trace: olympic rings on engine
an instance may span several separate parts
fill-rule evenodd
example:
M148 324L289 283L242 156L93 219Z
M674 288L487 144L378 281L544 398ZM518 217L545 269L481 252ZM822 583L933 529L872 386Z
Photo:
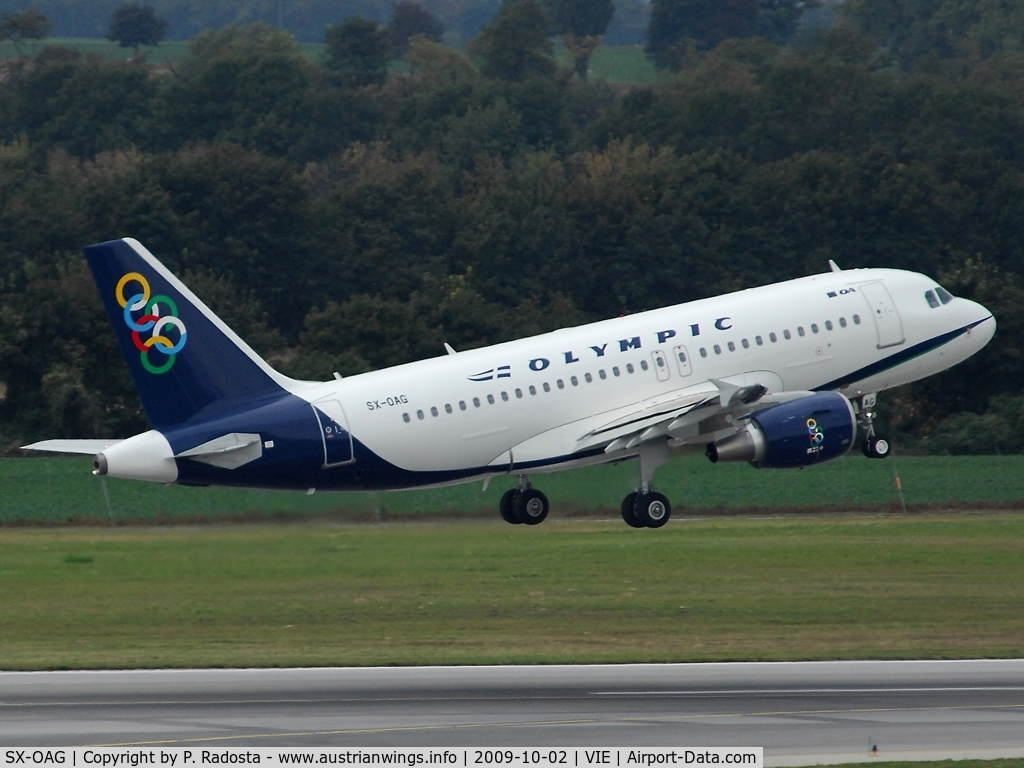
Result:
M139 272L129 272L120 279L115 290L115 298L123 310L124 322L131 332L133 345L140 351L140 362L144 369L153 374L164 374L173 366L176 354L182 351L186 344L187 334L185 324L177 315L177 304L167 295L152 296L149 282ZM166 360L157 359L156 364L150 358L150 353L153 349ZM130 296L125 296L125 290L132 282L138 286L130 291ZM177 332L177 342L172 335L168 335L168 331ZM142 333L150 332L149 338L143 339ZM141 311L140 317L133 315Z
M822 431L818 429L817 421L813 418L808 418L805 423L808 431L809 439L812 445L816 446L823 442L824 438L824 435Z

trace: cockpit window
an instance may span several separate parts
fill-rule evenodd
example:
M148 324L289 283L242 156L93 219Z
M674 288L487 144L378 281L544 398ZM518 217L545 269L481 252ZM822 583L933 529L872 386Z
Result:
M950 303L954 297L950 293L940 286L936 288L936 292L943 305Z
M933 290L929 290L925 293L925 297L928 303L931 308L936 308L940 305L935 293Z

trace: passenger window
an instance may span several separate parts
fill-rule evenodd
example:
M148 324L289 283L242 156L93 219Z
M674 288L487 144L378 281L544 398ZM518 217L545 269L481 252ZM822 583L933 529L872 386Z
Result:
M784 338L788 340L792 338L790 331L786 328L783 333Z
M543 391L547 393L551 391L551 387L550 387L549 383L545 382L543 384Z
M599 371L599 375L600 379L605 380L607 377L606 373L604 369L600 369Z
M741 342L744 349L749 349L750 345L749 341L745 338Z
M487 396L487 400L489 404L495 404L495 400L493 395L489 394Z
M641 360L640 365L641 369L645 371L647 371L649 367L648 362L647 364L646 360Z
M763 338L759 335L755 337L755 342L758 346L762 346L763 344Z
M430 410L432 416L437 417L439 414L437 407L431 407Z
M777 341L777 336L774 332L770 332L769 337L769 338L772 343L776 343Z
M417 410L417 417L419 420L423 420L425 418L424 413L422 410Z
M722 352L720 345L716 344L714 346L713 344L713 349L716 355L720 355Z
M826 330L831 331L833 330L833 324L830 320L825 322L825 326Z
M404 423L409 423L411 420L410 416L407 412L402 415Z
M706 348L700 348L699 352L702 358L706 358L708 355Z
M574 375L570 377L570 381L573 386L578 386L579 382L578 378Z
M529 388L529 392L531 396L535 396L537 393L537 391L534 385L530 385Z
M564 389L564 384L563 380L559 379L556 382L557 387L560 389Z
M630 363L629 362L626 366L627 373L631 374L634 373L634 366Z
M584 377L586 382L588 383L592 383L593 379L592 375L588 372L587 374L586 372Z
M803 327L802 326L798 326L797 331L799 336L801 337L805 336L805 331Z
M508 393L506 391L502 391L501 393L501 397L504 402L507 402L509 399Z
M845 317L840 317L839 322L839 323L842 328L846 328L847 326L847 322Z
M451 414L453 413L453 409L451 405L452 404L445 404L445 410L447 414Z
M480 407L481 405L480 399L476 397L473 398L473 403L475 407Z
M812 323L810 327L811 327L811 329L812 333L816 334L820 331L817 325Z
M465 402L466 401L459 401L459 404L460 410L464 411L467 410L467 406Z
M516 387L515 392L517 399L522 399L523 397L523 393L521 389L517 388Z
M612 372L615 377L616 377L620 376L620 372L619 368L616 366L612 368Z
M855 325L859 325L861 321L861 320L858 314L854 314L853 317L853 321Z
M729 342L728 343L728 347L729 351L734 352L736 349L735 343L731 341Z

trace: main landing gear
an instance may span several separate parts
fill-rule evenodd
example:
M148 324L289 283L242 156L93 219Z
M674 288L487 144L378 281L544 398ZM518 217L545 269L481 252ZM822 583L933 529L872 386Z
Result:
M887 439L876 434L873 425L874 414L872 410L877 401L877 397L874 393L862 396L857 402L858 422L865 436L861 446L863 454L868 458L877 459L883 459L889 456L891 452L891 444Z
M632 528L659 528L667 523L671 515L671 503L666 496L653 490L651 484L655 470L670 460L671 455L666 442L653 442L641 444L639 452L641 476L640 488L635 492L628 494L624 499L621 506L621 514L624 521Z
M520 475L517 487L506 491L501 498L499 506L500 515L507 523L514 524L537 525L545 520L549 511L549 502L545 494L533 488L525 475Z

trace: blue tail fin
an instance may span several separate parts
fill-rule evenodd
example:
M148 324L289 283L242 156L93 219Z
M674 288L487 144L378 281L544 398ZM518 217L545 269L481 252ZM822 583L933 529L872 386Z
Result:
M159 428L228 410L245 401L282 394L293 389L296 383L272 369L204 304L137 241L127 238L86 247L85 254L152 427Z

